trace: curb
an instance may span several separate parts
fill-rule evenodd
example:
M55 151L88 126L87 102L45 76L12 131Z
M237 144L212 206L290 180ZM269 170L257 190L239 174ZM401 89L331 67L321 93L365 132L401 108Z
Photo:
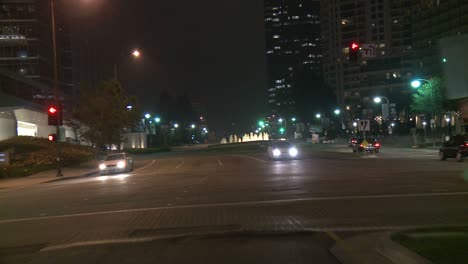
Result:
M60 181L72 180L75 179L84 178L92 176L96 176L100 173L97 171L93 171L81 175L75 176L69 176L55 179L43 182L41 183L48 183Z
M356 236L348 239L339 241L329 250L342 264L373 264L377 263L382 264L399 264L403 263L408 264L432 264L432 262L401 245L393 241L391 237L395 232L388 231Z

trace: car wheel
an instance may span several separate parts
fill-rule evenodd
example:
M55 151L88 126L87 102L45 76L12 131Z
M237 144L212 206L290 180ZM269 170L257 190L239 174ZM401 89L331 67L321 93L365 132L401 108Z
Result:
M375 149L375 153L379 153L379 149Z
M440 151L439 154L439 160L443 161L446 160L447 157L446 156L444 152L442 151Z
M358 151L354 148L352 149L353 153L356 153Z
M459 151L456 155L456 159L458 162L462 162L463 161L463 157L461 153Z

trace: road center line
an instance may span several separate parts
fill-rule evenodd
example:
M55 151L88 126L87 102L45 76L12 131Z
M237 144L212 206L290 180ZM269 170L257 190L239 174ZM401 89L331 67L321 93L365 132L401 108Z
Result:
M223 163L218 159L217 161L220 167L223 167Z
M182 166L183 166L185 162L183 160L177 167L176 165L176 169L177 169Z
M292 199L267 200L263 201L230 202L224 203L201 204L189 205L172 206L129 209L97 212L62 215L52 216L36 217L0 220L0 224L4 224L11 223L41 220L68 218L84 216L88 216L112 214L123 213L140 212L173 209L181 209L204 208L215 207L238 206L244 206L263 205L287 203L310 201L319 201L342 200L359 200L372 199L395 198L427 197L448 196L468 196L468 192L441 192L437 193L424 193L402 194L375 195L359 196L345 196L323 197L316 197Z

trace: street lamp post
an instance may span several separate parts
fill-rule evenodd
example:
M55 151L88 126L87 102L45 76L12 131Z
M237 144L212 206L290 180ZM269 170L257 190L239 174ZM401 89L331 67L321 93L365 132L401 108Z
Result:
M424 130L424 143L426 146L427 138L427 133L426 129L427 123L425 120L422 124L423 124Z
M385 121L388 117L389 113L389 107L390 103L388 98L384 96L378 96L374 98L374 102L378 104L382 102L382 100L383 98L386 102L386 104L382 104L382 116Z

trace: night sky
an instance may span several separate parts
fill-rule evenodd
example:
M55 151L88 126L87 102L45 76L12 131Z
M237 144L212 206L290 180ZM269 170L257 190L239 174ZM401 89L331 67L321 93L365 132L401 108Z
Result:
M218 136L231 128L234 121L238 129L247 129L258 115L266 112L266 82L263 0L246 0L224 1L215 0L193 1L117 0L88 0L87 6L75 9L83 23L91 24L89 33L95 35L94 44L97 48L98 59L106 67L112 68L112 60L118 60L119 76L130 93L138 96L145 109L151 110L156 106L161 90L166 89L175 95L186 92L194 101L206 103L209 126L216 129ZM133 47L140 48L143 54L141 60L135 62L127 55Z

